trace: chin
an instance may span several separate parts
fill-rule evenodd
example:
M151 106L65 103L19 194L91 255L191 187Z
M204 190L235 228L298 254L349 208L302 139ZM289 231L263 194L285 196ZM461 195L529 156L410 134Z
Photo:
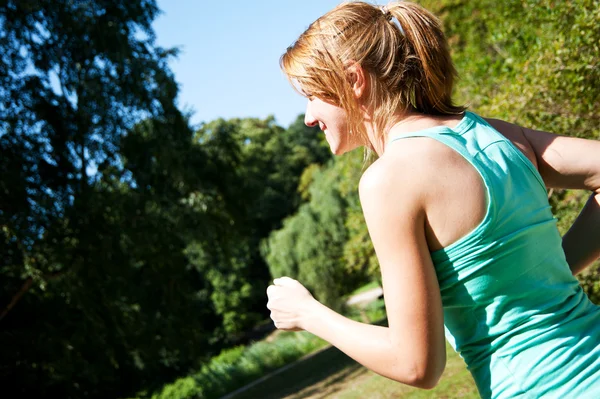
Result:
M357 143L347 140L344 137L340 140L330 136L326 136L326 139L329 145L331 152L336 156L340 156L362 146Z
M338 147L330 146L330 149L332 153L336 156L339 156L344 154L348 151L342 147L336 146Z
M330 149L332 153L336 156L339 156L345 154L354 150L357 148L362 147L357 145L355 146L341 145L333 146L335 145L330 145Z

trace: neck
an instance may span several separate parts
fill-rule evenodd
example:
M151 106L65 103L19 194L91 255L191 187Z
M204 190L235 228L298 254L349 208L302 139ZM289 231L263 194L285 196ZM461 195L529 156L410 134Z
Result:
M389 121L383 129L383 134L380 134L381 130L376 128L371 119L365 121L365 125L369 139L367 147L377 153L378 156L382 156L385 150L386 146L390 139L400 134L408 125L413 123L424 116L416 111L409 111L397 112L395 113L388 119Z
M379 156L383 155L386 146L389 141L404 134L438 126L447 126L451 128L455 127L462 119L465 115L452 115L434 116L420 113L415 111L411 111L403 114L394 115L395 119L393 118L382 136L377 140L373 142L378 144L373 146Z

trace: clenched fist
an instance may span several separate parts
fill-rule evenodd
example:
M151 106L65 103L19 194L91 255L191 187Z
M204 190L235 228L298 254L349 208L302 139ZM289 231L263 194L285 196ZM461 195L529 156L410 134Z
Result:
M267 307L271 312L271 318L274 322L276 328L289 331L299 331L304 329L303 323L310 314L310 309L316 301L307 289L300 282L288 277L274 279L274 285L270 285L267 289L267 294L268 298Z

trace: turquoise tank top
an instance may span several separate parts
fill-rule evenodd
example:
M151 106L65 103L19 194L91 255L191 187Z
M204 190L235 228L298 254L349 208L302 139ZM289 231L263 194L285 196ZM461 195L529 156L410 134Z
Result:
M428 137L444 144L461 154L480 174L486 187L488 200L486 214L482 222L470 233L447 247L431 253L441 291L447 340L465 361L483 398L600 398L600 308L590 301L571 272L565 258L555 218L552 214L543 180L532 163L507 139L476 114L468 112L455 128L435 127L400 136L390 142L409 137Z

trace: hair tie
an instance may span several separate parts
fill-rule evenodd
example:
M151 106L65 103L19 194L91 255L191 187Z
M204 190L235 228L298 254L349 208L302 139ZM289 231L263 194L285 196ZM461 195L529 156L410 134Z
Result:
M391 21L393 16L392 15L389 10L388 10L386 6L381 6L380 9L384 15L387 20L390 21Z
M380 9L382 12L387 21L391 21L397 27L401 34L405 36L405 33L400 23L397 18L396 19L392 13L391 15L391 13L386 6L381 6Z

